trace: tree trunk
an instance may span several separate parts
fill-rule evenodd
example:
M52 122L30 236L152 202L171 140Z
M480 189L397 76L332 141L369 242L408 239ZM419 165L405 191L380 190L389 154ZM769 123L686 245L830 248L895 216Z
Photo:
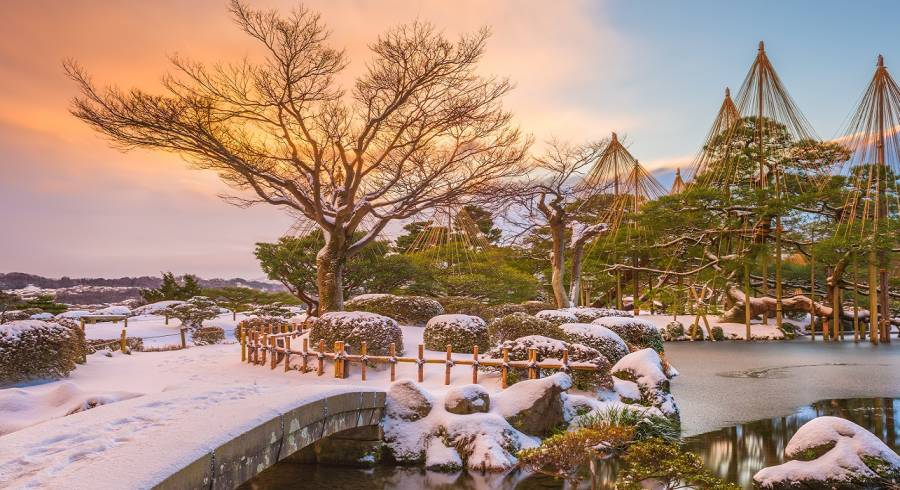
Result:
M551 284L553 291L555 300L558 308L565 308L571 306L564 284L564 272L565 260L564 256L565 246L565 228L564 223L560 220L550 220L550 226L552 242L551 261L552 272L551 279Z
M584 248L585 244L581 241L577 241L574 245L572 253L572 269L570 283L570 290L569 292L573 306L579 306L581 303L581 282L583 263Z
M318 301L318 315L328 312L343 310L343 271L346 260L346 240L332 233L328 238L325 245L317 254L317 279Z

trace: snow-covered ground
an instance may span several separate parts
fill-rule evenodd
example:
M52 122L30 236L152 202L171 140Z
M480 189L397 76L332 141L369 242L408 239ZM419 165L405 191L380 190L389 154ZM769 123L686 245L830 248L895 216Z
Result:
M708 314L707 317L711 327L721 326L726 339L744 339L746 336L746 326L742 323L719 322L718 315ZM763 324L757 320L751 321L751 337L758 339L784 339L783 333L775 327L775 323L774 319L770 319L768 324ZM669 323L675 319L684 325L686 331L695 320L696 315L677 315L677 317L669 314L661 315L640 314L639 317L647 320L654 324L658 329L662 329ZM700 325L703 327L705 336L705 324L701 318Z

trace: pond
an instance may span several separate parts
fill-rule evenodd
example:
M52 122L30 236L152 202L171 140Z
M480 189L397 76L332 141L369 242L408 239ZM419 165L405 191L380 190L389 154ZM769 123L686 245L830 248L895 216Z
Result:
M687 449L700 455L707 467L726 480L737 483L746 488L752 488L752 476L764 467L781 463L784 448L792 435L805 423L818 416L831 415L847 419L871 431L895 451L900 447L900 425L895 422L896 415L900 414L900 398L856 398L823 400L801 408L789 415L744 423L686 438ZM417 468L382 466L367 470L333 466L279 463L241 487L243 490L258 489L407 489L506 489L527 490L563 488L560 481L547 477L516 471L501 475L464 472L448 475ZM601 468L604 481L613 479L614 468Z

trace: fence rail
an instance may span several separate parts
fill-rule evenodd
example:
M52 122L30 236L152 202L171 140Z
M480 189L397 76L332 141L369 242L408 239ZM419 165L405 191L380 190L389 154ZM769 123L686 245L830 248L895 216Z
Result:
M441 358L426 358L424 344L418 344L416 357L398 357L395 343L389 344L389 355L367 355L367 342L361 342L359 354L347 353L347 344L342 341L336 341L331 352L327 351L325 341L321 339L313 349L308 338L302 338L301 350L291 348L291 340L300 337L304 331L300 330L272 329L242 330L240 338L241 346L241 360L250 364L263 366L268 365L273 370L283 363L284 372L295 370L305 373L315 371L319 377L326 374L325 359L333 361L333 374L335 378L348 378L352 364L358 365L362 382L367 380L367 367L371 364L388 364L390 368L390 380L395 382L397 363L413 363L417 365L417 381L423 383L425 375L424 367L428 364L444 364L444 384L449 385L451 381L451 370L457 366L471 366L473 384L478 382L480 367L494 367L499 369L502 389L508 387L509 369L520 369L528 371L528 379L539 379L541 370L555 370L563 372L582 371L598 371L603 369L592 362L570 362L568 349L563 351L561 359L550 361L537 361L537 348L528 349L528 360L509 360L509 349L503 348L500 359L481 355L477 346L473 346L471 357L454 357L451 346L447 345L446 356ZM300 356L300 365L296 368L292 367L290 361L293 356ZM311 361L315 362L315 368L310 367Z

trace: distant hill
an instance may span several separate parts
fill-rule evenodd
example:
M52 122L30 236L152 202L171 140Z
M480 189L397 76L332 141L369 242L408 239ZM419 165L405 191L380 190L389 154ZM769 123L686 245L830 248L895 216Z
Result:
M76 286L88 286L130 288L155 288L161 285L161 277L147 276L114 278L72 278L68 277L52 278L19 272L12 272L8 273L0 273L0 289L20 289L32 285L44 289L53 289L70 288ZM246 280L241 278L223 279L218 278L210 279L201 278L200 283L202 287L216 288L230 286L248 287L266 291L284 291L285 289L281 284L255 280Z

